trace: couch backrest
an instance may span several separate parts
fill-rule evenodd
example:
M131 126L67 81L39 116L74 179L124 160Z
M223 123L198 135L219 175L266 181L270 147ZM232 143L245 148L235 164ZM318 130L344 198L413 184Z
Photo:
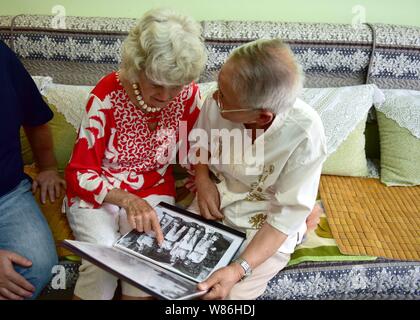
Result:
M375 83L381 88L403 88L420 90L420 27L377 24L363 24L356 28L349 24L261 22L229 21L202 21L203 34L209 54L206 70L202 75L200 81L211 81L232 49L244 43L257 39L279 37L288 42L300 61L306 73L306 87L331 87L369 83ZM122 42L130 29L136 23L136 19L115 18L66 17L64 26L60 26L53 16L21 15L16 17L8 16L0 16L0 38L13 48L32 75L51 75L55 83L93 85L104 75L118 68L120 61L120 51Z

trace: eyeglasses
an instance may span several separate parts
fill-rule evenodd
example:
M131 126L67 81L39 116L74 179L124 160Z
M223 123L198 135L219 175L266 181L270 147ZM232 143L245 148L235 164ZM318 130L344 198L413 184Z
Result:
M249 108L231 109L224 109L224 107L220 98L220 92L221 91L217 90L216 97L216 103L219 109L220 113L226 113L239 112L252 111L256 111L260 109L254 108Z

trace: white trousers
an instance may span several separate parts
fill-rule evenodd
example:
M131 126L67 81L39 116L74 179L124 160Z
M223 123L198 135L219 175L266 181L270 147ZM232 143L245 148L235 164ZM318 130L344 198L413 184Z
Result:
M104 245L111 246L117 241L120 236L125 234L132 230L127 220L127 216L125 210L115 205L105 203L101 208L93 209L79 208L76 203L71 208L66 207L67 218L76 240ZM76 283L74 294L84 300L111 300L114 296L117 286L118 278L87 261L82 258L82 263L79 269L79 277ZM150 295L127 283L122 281L121 286L123 295L134 297L145 297ZM174 205L174 198L169 196L153 195L143 198L154 208L159 202L163 201Z

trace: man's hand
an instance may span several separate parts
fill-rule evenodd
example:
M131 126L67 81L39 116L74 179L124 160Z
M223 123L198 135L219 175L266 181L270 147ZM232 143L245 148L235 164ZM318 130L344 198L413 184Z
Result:
M316 203L312 211L308 217L306 221L307 228L307 232L309 232L316 229L320 221L320 217L323 212L322 208L317 204Z
M40 195L41 201L44 205L46 203L47 193L52 204L56 199L60 197L61 193L61 188L66 188L65 180L63 180L55 169L50 169L48 170L44 170L40 172L34 180L32 186L32 191L34 194L39 186L41 193Z
M0 300L22 300L31 297L35 290L34 286L30 284L27 280L14 270L13 263L17 264L23 267L29 268L32 264L32 262L25 258L15 253L3 250L0 250Z
M214 273L205 281L198 284L198 289L204 291L208 290L208 293L201 298L207 300L215 300L222 299L226 298L235 284L240 281L244 273L244 271L240 265L236 263L231 264L218 270Z
M143 199L132 194L127 194L123 202L123 207L126 211L128 221L133 228L140 232L144 232L148 233L151 231L155 231L156 239L159 245L163 244L164 238L163 233L160 226L157 215L154 209L149 205L147 201Z
M200 211L201 216L207 219L212 220L219 220L224 218L224 217L220 210L220 198L218 190L215 184L209 177L202 176L198 177L197 175L196 179L197 195L197 200Z
M65 189L65 181L61 179L56 169L57 163L53 150L53 141L51 132L48 124L38 125L40 126L24 126L25 133L30 143L35 162L40 170L40 172L33 182L32 191L34 194L39 186L41 192L40 196L42 204L46 204L47 192L51 202L54 202L56 198L60 197L61 189L62 185Z

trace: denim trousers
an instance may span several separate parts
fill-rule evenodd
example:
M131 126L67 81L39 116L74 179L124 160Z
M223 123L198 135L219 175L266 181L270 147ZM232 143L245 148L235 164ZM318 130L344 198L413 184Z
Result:
M26 268L15 264L13 268L37 289L30 299L35 299L49 282L52 276L52 269L58 262L55 245L51 231L31 192L31 184L29 180L23 179L18 186L8 193L0 197L0 249L10 251L20 255L32 261L32 267Z

